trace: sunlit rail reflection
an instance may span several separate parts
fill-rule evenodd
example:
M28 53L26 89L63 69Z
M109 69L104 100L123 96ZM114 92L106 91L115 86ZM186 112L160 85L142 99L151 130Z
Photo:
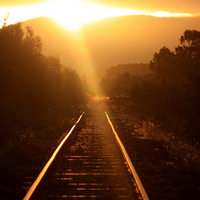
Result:
M94 198L115 199L129 199L138 200L138 198L133 198L136 190L129 173L127 170L123 157L115 141L115 139L104 114L93 110L94 117L86 114L82 122L85 123L84 128L74 133L67 143L63 147L52 165L45 178L34 195L33 199L45 194L45 197L60 198L90 199Z

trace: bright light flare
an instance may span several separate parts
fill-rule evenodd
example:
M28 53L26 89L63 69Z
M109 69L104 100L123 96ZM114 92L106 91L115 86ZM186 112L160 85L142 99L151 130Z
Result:
M110 7L104 6L106 5L97 4L81 0L74 0L70 1L62 0L54 0L51 5L50 13L46 15L48 15L52 18L59 24L68 29L75 30L79 30L83 25L93 21L105 18L121 16L130 15L142 15L160 17L186 17L192 16L192 14L184 13L173 13L157 11L158 12L152 12L140 11L124 9Z
M125 14L124 10L103 6L105 5L95 4L90 2L78 0L68 1L62 0L58 0L53 2L51 6L52 6L51 13L50 11L49 16L55 20L58 23L64 27L73 30L79 30L81 26L82 26L87 23L100 19L111 17L126 15Z
M194 15L187 13L174 13L164 12L159 11L155 12L151 12L153 13L149 12L148 15L151 15L157 17L190 17L194 16Z
M25 6L11 7L0 7L0 14L1 24L3 24L3 19L9 12L9 17L7 21L7 25L12 24L19 22L25 21L29 19L40 17L50 17L56 21L57 23L66 28L74 31L78 31L83 25L91 22L97 20L105 18L121 16L130 15L140 15L160 17L187 17L196 16L188 13L173 13L157 11L158 12L150 12L134 10L127 9L123 9L111 7L82 0L51 0L51 1L44 3L36 5Z

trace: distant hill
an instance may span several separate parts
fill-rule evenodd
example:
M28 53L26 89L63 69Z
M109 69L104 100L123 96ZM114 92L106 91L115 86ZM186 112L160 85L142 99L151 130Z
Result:
M133 75L136 75L143 76L148 74L151 73L150 68L149 70L149 65L147 64L140 64L134 63L136 64L121 64L117 66L111 67L106 70L105 77L112 79L116 78L117 77L121 74L127 72L128 72Z
M77 70L81 75L85 75L89 81L91 78L90 67L96 73L97 81L104 75L106 69L112 66L116 66L121 63L148 63L153 58L153 54L158 51L164 46L165 46L172 50L179 44L180 37L186 29L193 29L200 30L199 23L200 25L200 17L180 18L159 18L148 16L125 16L121 17L115 17L101 20L85 25L79 33L74 33L66 30L61 27L52 20L47 18L40 18L29 20L23 23L24 26L28 25L32 26L36 34L40 36L43 42L43 50L44 54L50 54L59 55L62 63L66 66L69 66ZM81 39L78 39L79 35Z

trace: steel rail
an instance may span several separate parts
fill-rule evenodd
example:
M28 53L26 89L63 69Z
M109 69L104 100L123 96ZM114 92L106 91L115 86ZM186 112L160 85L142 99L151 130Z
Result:
M84 114L84 113L83 111L82 115L81 115L73 126L65 137L61 142L54 152L51 157L42 170L38 176L35 181L30 188L23 199L24 200L29 200L39 184L49 167L55 158L57 154L65 142L71 134L74 129L81 119Z
M115 130L115 129L106 111L105 114L111 127L117 141L120 147L125 159L128 164L132 174L135 180L139 190L143 199L144 200L149 200L149 198L147 194L139 177L135 169L127 152L116 131Z

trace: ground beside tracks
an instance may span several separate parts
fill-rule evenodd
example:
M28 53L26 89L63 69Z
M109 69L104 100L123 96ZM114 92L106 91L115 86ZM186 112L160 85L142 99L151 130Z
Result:
M146 190L148 195L151 200L186 200L190 199L194 200L198 200L200 196L200 163L198 158L192 162L186 162L182 157L176 156L176 152L170 151L165 144L158 140L146 139L142 137L138 136L139 135L133 131L136 129L131 129L131 125L127 125L120 115L121 114L111 113L111 118L122 141L123 142L132 161Z

